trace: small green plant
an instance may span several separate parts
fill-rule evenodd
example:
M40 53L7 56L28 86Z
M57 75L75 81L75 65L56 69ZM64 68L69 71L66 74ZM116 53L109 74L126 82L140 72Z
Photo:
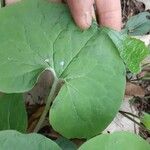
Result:
M133 16L128 20L126 25L124 31L126 31L128 34L133 36L134 35L144 35L150 32L150 13L148 12L141 12L143 13L139 13L138 15Z
M125 65L134 73L140 72L140 63L149 53L148 49L143 42L113 30L98 26L95 22L89 30L82 31L75 25L66 6L62 4L51 4L44 0L26 0L15 5L0 9L0 91L8 94L12 93L23 93L32 89L36 83L39 77L45 70L49 70L52 74L53 82L45 108L41 117L33 132L38 132L49 110L49 120L54 130L55 130L68 139L75 138L84 138L88 139L101 133L111 122L117 113L121 104L124 95L125 87L125 77L126 69ZM48 139L37 134L24 135L14 131L0 131L0 145L2 150L8 150L10 145L14 145L18 143L12 150L27 149L54 150L60 149L56 144ZM100 135L92 139L80 148L80 150L92 149L96 150L101 145L102 150L108 144L108 150L113 146L113 150L126 148L126 149L149 150L150 148L146 142L140 138L128 133L117 133L110 135ZM6 114L9 119L7 122L7 127L3 121L0 126L2 129L12 129L24 132L27 124L26 113L21 113L25 121L20 120L20 126L14 126L15 112L13 112L14 117L10 117L10 113ZM23 103L17 103L16 107L25 109ZM8 107L6 103L0 106L4 108ZM128 140L133 146L128 148ZM10 103L10 108L13 107L13 103ZM2 110L1 115L6 111ZM8 97L13 97L13 94ZM21 125L24 129L20 128Z
M146 113L143 113L143 114L140 119L144 126L150 131L150 115Z

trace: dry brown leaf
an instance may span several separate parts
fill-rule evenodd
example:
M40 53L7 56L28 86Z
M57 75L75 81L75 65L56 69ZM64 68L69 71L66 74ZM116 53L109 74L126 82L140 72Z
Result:
M29 133L33 131L42 113L45 107L46 106L42 106L38 108L36 112L31 115L28 122L28 129L27 130Z
M126 86L126 88L125 95L128 96L135 96L144 97L145 93L144 89L140 86L135 84L131 83L128 82Z

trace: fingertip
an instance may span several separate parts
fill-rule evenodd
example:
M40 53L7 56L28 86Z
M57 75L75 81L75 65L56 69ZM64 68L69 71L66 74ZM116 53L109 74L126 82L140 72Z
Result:
M92 0L88 1L90 0L83 0L85 1L79 0L68 0L67 2L69 7L74 20L77 25L82 29L86 29L90 27L92 22L92 10L93 2Z
M76 14L74 15L73 16L74 19L76 24L82 29L84 30L89 28L91 26L92 22L92 16L90 12L84 12L83 14L77 15Z
M21 0L5 0L5 4L8 5L15 3Z

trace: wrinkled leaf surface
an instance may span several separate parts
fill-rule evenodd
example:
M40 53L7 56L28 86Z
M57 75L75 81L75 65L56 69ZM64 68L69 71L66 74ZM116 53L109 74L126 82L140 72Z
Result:
M125 67L123 61L125 59L120 57L120 51L114 42L118 36L109 29L103 28L99 28L97 24L93 24L88 30L82 31L75 25L66 6L62 4L53 4L43 0L26 0L17 4L4 8L0 10L0 71L0 91L10 93L14 92L17 93L30 90L35 84L41 73L46 70L50 70L59 78L64 80L65 82L53 103L50 112L50 122L53 128L67 138L89 138L103 131L113 119L119 109L124 94L125 84ZM126 47L121 50L132 49L137 47L130 47L126 43ZM144 52L144 57L147 50L142 44ZM124 47L124 41L119 41L122 47ZM135 65L139 66L140 57ZM112 32L111 37L108 33L108 30ZM137 46L142 43L138 40Z
M91 139L83 144L79 149L80 150L150 150L150 145L144 140L141 137L131 133L125 132L118 132L111 134L106 134L100 135Z
M0 96L0 130L7 130L11 129L13 130L17 130L21 132L25 132L27 127L27 115L23 98L22 94L2 94L4 95Z
M35 133L29 134L22 134L16 131L10 130L6 130L8 131L1 131L0 134L0 149L3 150L61 150L61 149L56 143L45 137L41 135Z

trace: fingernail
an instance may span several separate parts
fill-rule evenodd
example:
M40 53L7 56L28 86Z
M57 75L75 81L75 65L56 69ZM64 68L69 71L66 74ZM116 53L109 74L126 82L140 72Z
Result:
M85 12L84 17L85 22L87 27L90 27L92 22L92 17L90 12Z
M92 22L92 17L91 13L87 12L84 12L81 16L76 19L78 19L77 22L78 26L82 29L86 29L90 27Z
M92 8L92 19L96 21L96 15L94 5Z

